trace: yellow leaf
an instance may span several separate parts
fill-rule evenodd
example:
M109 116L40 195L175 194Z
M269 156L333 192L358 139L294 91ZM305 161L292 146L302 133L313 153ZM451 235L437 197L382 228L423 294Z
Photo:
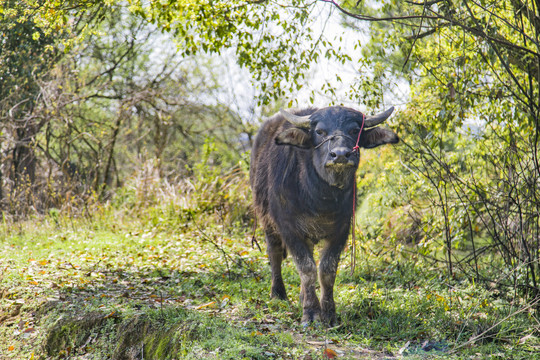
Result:
M30 284L34 285L38 285L38 282L33 280L29 282L31 283Z
M12 345L10 346L9 346L8 350L11 351L15 350L14 349L14 346Z
M194 309L198 310L209 307L213 307L215 305L215 301L214 301L207 303L199 306Z
M112 317L115 313L115 311L112 311L112 312L104 317L104 319L106 319Z

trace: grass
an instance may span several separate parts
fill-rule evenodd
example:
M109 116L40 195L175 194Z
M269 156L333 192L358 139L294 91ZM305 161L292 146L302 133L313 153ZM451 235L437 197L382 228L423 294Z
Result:
M349 253L343 255L335 289L340 327L328 330L316 325L306 328L300 326L299 280L291 260L285 261L284 274L290 303L269 299L270 277L266 256L250 244L251 231L238 216L228 217L233 202L236 210L250 199L233 197L225 184L219 184L223 203L216 207L183 194L178 201L146 200L144 207L115 205L101 208L85 219L51 215L0 227L0 359L323 359L331 357L377 359L540 359L538 309L525 303L514 302L481 288L463 278L448 279L442 269L431 266L409 252L400 252L398 246L368 240L360 245L356 273L351 277Z

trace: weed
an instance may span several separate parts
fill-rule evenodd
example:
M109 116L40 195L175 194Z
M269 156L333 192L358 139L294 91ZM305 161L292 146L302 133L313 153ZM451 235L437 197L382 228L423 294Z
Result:
M187 182L175 185L156 183L157 188L147 188L144 196L128 190L122 196L132 202L125 208L114 201L94 212L92 218L66 218L62 212L53 212L36 222L18 222L16 230L1 228L0 233L7 235L0 240L1 296L0 352L7 359L39 357L55 358L84 356L99 359L153 358L157 359L244 358L322 359L326 348L345 358L381 359L403 356L413 359L517 358L530 357L540 349L537 313L533 304L512 302L465 279L449 279L440 268L407 252L405 248L364 238L355 275L349 275L349 252L344 253L335 288L341 326L330 330L315 325L305 329L300 326L299 280L291 260L285 262L283 272L291 302L271 300L269 296L269 270L266 255L251 247L249 223L240 217L230 217L227 209L237 206L245 216L248 211L247 199L234 193L247 186L244 172L233 170L229 180L209 180L212 184L192 184L201 189L221 189L221 195L204 195L190 190ZM207 206L208 201L220 206Z

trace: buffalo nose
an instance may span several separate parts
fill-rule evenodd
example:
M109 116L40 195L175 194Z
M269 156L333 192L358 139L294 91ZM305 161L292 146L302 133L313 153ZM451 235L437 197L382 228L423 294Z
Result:
M351 153L351 150L345 147L338 147L333 149L330 153L331 159L335 162L347 162L347 160Z

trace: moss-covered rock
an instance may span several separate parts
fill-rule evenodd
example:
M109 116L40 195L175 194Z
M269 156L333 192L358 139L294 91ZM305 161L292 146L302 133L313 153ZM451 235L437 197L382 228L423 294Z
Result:
M111 319L108 315L97 312L93 312L73 317L60 317L49 329L44 345L46 354L50 356L57 356L61 354L69 353L86 345L92 335L99 331L105 322Z
M75 315L61 315L52 306L47 306L48 314L43 314L46 322L50 323L44 345L44 352L48 357L59 358L78 354L91 353L95 356L117 360L154 359L165 359L178 358L186 342L190 343L198 333L198 325L185 319L186 314L178 311L164 319L159 319L149 315L126 315L118 314L112 315L97 312ZM54 320L54 316L59 318Z
M144 358L151 359L169 359L175 356L181 346L181 340L178 334L179 327L167 327L158 323L154 323L146 316L137 316L130 319L125 319L118 327L117 333L118 343L113 356L113 360L132 360Z

